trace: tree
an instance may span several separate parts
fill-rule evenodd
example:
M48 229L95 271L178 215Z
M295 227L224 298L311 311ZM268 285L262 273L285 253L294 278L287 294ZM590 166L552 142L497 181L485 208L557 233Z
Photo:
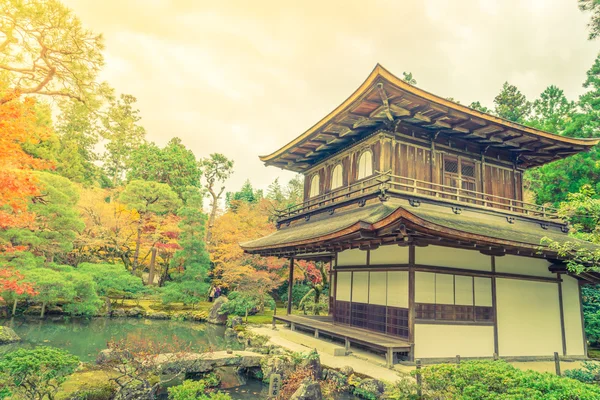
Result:
M241 316L245 316L247 323L247 318L249 314L264 311L265 305L272 309L275 309L275 301L268 295L246 290L243 291L234 291L229 294L228 302L222 304L219 310L219 314L228 314Z
M181 199L188 188L189 187L201 188L200 178L201 174L199 165L192 151L188 149L184 146L179 138L173 138L169 142L162 150L153 143L143 144L132 152L130 163L130 169L127 175L127 180L142 180L153 181L168 184Z
M53 305L61 301L69 302L75 297L76 293L72 283L66 274L62 274L50 268L36 268L29 270L23 271L27 281L34 285L37 292L36 299L42 302L42 307L40 313L40 317L44 317L47 305Z
M98 128L98 120L96 111L86 104L75 101L61 102L61 110L55 126L59 142L55 161L57 173L75 182L87 185L92 185L99 179L99 169L94 163L99 159L95 149L99 141Z
M99 89L95 81L98 73L104 62L102 52L104 47L102 37L83 28L80 20L71 11L57 0L6 0L0 3L0 70L5 71L10 81L10 85L18 94L32 94L67 97L83 101L88 100ZM0 97L0 104L11 100L8 96Z
M492 112L492 110L487 107L483 105L478 101L474 101L476 102L472 102L469 106L469 108L485 113L491 114Z
M12 101L0 103L0 150L0 188L0 229L17 226L26 227L33 223L34 214L27 209L31 199L39 194L39 189L36 179L30 171L35 170L50 168L52 163L35 157L25 152L24 146L41 142L47 139L50 134L49 130L38 124L34 100L29 98L21 100L13 96Z
M79 358L61 349L44 346L39 346L32 349L21 348L3 355L0 359L0 374L5 374L9 379L10 389L15 398L24 398L34 400L48 399L53 400L61 385L76 369L79 365Z
M567 126L572 120L575 109L575 103L572 101L568 101L562 90L552 84L540 94L540 98L533 101L533 117L527 124L545 131L558 134L562 134Z
M141 278L131 275L122 264L102 264L82 263L77 266L77 270L81 273L91 277L95 283L95 288L98 295L105 298L106 303L110 306L110 297L123 299L130 298L136 298L146 291Z
M24 282L24 276L13 268L0 268L0 301L6 301L13 300L13 306L12 315L14 316L18 299L18 297L25 294L29 296L35 296L37 293L32 284L28 282Z
M67 179L57 175L45 172L34 172L39 184L40 193L29 206L28 210L35 215L35 229L10 229L0 233L0 237L10 241L14 245L25 245L38 255L44 255L48 262L53 262L55 255L69 253L73 248L73 242L85 226L75 207L79 198L76 187Z
M228 208L235 210L237 206L240 202L243 202L251 204L255 204L263 198L263 194L262 190L255 190L252 186L249 180L246 180L239 192L228 192L226 195L226 204Z
M207 242L210 243L212 236L212 230L218 210L218 203L225 189L224 182L230 177L233 172L234 161L227 159L224 155L217 153L213 153L208 158L204 158L201 163L205 180L205 186L211 197L212 201L210 205L211 209L208 223L207 236ZM222 185L219 189L218 185Z
M150 221L152 216L165 214L175 210L180 206L181 201L168 185L160 183L138 180L134 180L129 182L120 196L120 200L129 208L135 210L139 216L137 223L137 233L135 243L135 248L132 265L133 272L136 272L138 267L143 230Z
M567 158L550 163L530 171L525 175L526 183L530 190L534 192L538 204L551 203L557 205L561 202L566 200L568 193L576 193L585 185L591 185L596 192L600 192L600 146L596 146L588 152L580 153ZM539 123L553 129L563 129L555 133L571 137L600 137L600 55L587 72L587 78L583 85L588 90L579 99L577 111L569 115L567 111L570 107L562 98L558 90L552 90L552 96L547 92L547 100L540 101L547 115L552 118L548 123L543 120Z
M590 30L589 37L590 40L596 39L600 34L600 3L596 0L578 0L580 10L585 11L590 11L592 15L588 26Z
M417 82L412 73L413 72L403 72L403 76L402 80L411 85L417 85Z
M140 119L139 110L134 108L137 99L131 95L121 95L119 99L112 99L107 113L101 118L102 128L101 135L106 142L105 147L106 151L103 157L104 164L103 165L105 171L111 179L113 188L117 186L126 174L127 169L130 165L130 157L134 150L144 143L145 130L139 123Z
M196 191L192 190L186 195L186 203L179 211L181 233L179 239L181 249L176 252L170 265L177 271L173 274L173 281L166 284L163 291L163 302L169 302L180 301L186 304L195 304L204 299L209 285L207 281L210 267L210 259L204 242L206 226L206 217L202 212L202 198Z
M502 118L506 119L513 122L524 123L531 112L531 104L521 92L515 86L505 82L500 93L494 98L495 110L495 114Z

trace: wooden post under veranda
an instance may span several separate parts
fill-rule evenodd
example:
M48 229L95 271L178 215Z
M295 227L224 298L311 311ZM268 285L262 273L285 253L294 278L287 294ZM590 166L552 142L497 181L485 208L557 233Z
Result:
M291 315L292 307L292 299L293 279L294 259L292 256L290 259L289 269L288 286L288 298L287 311L287 315Z

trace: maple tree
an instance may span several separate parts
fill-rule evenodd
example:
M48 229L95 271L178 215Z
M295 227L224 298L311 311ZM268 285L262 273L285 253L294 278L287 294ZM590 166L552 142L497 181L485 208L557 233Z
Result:
M38 169L46 169L51 167L51 163L45 160L34 157L23 150L23 145L39 143L49 137L50 132L46 127L38 125L35 107L35 100L31 98L20 99L14 93L11 101L0 104L0 150L0 188L0 229L5 229L9 227L19 227L32 226L34 215L27 209L31 198L40 195L37 179L30 171Z

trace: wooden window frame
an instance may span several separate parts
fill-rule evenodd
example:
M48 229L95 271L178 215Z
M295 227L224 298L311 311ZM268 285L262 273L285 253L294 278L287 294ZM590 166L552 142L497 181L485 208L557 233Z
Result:
M374 169L373 165L374 161L373 152L371 149L364 149L359 153L356 165L357 170L356 177L357 181L360 181L368 178L374 175ZM365 176L361 176L361 161L366 152L370 154L371 161L370 163L370 172L368 175L365 171ZM365 165L369 165L369 163L365 163Z
M321 194L320 187L321 184L320 179L320 175L318 171L311 176L309 186L309 199L319 196ZM315 194L313 194L313 187L315 184L315 178L316 180L316 185L317 189Z

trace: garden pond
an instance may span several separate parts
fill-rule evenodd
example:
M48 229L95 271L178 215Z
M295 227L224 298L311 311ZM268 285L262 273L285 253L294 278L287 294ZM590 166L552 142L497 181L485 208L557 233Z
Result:
M32 318L22 318L10 320L0 320L0 325L10 326L23 340L19 343L0 346L0 356L19 347L33 347L43 345L62 348L77 356L84 362L94 362L98 353L107 347L107 342L120 339L178 343L182 345L182 350L202 351L231 349L236 350L244 348L237 341L224 338L225 327L208 324L182 321L120 318L104 318L82 319L57 317L44 319ZM234 400L267 399L268 387L259 381L248 379L244 385L225 390ZM354 399L357 397L341 394L336 400Z

